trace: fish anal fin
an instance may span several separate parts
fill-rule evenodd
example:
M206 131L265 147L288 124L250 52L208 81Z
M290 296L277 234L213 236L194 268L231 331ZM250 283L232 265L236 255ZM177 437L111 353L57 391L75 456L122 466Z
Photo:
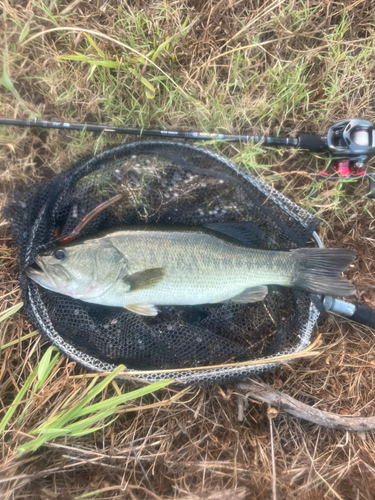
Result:
M144 304L130 304L124 307L128 310L139 315L146 316L156 316L158 313L158 311L154 305Z
M263 285L259 286L248 288L230 300L234 302L241 304L257 302L264 299L268 292L268 287Z
M128 291L131 292L151 288L161 282L164 277L166 272L165 268L161 267L162 268L152 268L137 272L127 276L123 278L124 283L128 284L130 287Z

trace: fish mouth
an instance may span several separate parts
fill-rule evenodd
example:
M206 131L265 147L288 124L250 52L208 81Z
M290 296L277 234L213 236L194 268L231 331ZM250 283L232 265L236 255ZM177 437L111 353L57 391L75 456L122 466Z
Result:
M44 271L43 270L39 264L35 262L32 262L34 263L27 267L26 266L25 271L26 275L32 278L35 277L45 275Z
M41 273L43 273L44 272L40 265L35 261L32 264L25 269L26 274Z
M26 275L35 281L43 286L47 286L47 282L51 286L55 287L56 285L47 269L42 260L36 256L33 263L29 266L25 268Z

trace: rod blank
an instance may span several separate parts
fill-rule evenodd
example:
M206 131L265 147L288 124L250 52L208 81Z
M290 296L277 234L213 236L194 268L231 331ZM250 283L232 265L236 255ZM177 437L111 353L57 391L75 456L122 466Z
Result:
M100 133L115 133L125 135L149 136L199 140L224 140L236 142L252 142L255 144L262 143L269 146L273 145L298 146L298 139L292 138L285 138L260 136L217 134L208 134L197 132L171 131L162 130L142 129L89 124L81 124L66 122L43 121L0 118L0 125L24 127L33 127L59 129L63 129L95 132Z

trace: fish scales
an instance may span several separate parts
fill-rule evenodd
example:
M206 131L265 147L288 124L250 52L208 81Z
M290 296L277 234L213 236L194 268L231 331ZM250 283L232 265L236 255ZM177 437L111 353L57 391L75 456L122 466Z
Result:
M189 305L224 302L230 300L244 303L262 300L267 293L267 285L280 285L298 288L317 293L331 293L335 287L340 295L353 294L354 287L339 275L355 257L355 252L343 249L301 249L287 252L252 249L222 238L219 233L189 230L135 230L117 231L102 237L79 242L44 253L36 258L36 262L41 268L43 273L33 268L26 270L28 275L43 286L85 301L104 305L125 307L139 314L154 315L158 313L155 306L172 305Z

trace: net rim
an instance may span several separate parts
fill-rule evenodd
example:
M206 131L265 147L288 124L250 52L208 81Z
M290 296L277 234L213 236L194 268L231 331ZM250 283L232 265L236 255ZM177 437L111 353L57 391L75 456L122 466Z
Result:
M202 385L210 383L214 377L226 378L228 381L239 379L267 370L277 367L284 363L287 363L291 359L285 359L285 354L298 353L302 351L310 345L310 337L320 312L316 307L313 302L310 302L309 314L307 320L302 328L299 336L300 342L288 353L283 352L278 355L274 355L263 357L258 359L259 365L254 365L247 367L240 363L236 366L223 366L219 368L213 368L209 366L198 369L190 370L168 372L160 373L160 370L155 370L145 371L143 375L132 375L133 372L139 373L139 370L128 369L129 377L121 376L116 377L117 380L125 382L131 378L132 380L136 379L140 382L149 383L169 379L175 379L175 383L179 385L189 384L190 385ZM54 328L52 322L47 325L43 320L39 312L41 307L46 310L37 288L32 291L37 294L38 299L38 306L33 299L33 295L29 286L28 290L32 309L38 320L44 328L43 332L48 332L47 336L50 342L68 357L85 368L96 373L111 372L119 365L107 363L100 361L95 357L85 353L83 357L76 354L78 350L62 338ZM264 363L262 366L261 362L278 357L283 357L282 363Z
M316 226L314 217L310 214L263 181L251 174L242 170L228 159L212 151L191 144L174 141L152 140L141 140L112 148L100 154L77 163L76 178L91 166L92 171L98 170L104 161L121 154L129 152L141 145L146 146L157 146L161 145L186 148L205 156L209 156L229 168L247 182L251 184L274 202L286 213L307 228L314 222L314 230ZM161 374L159 370L154 371L150 370L139 376L139 370L129 369L129 377L144 382L152 382L169 378L176 379L178 384L189 384L193 385L208 384L218 377L225 380L240 379L255 373L277 367L280 363L264 364L260 362L279 357L273 355L257 359L258 365L245 367L242 363L237 366L203 367L199 369L179 371L170 371L166 374ZM117 365L103 362L94 356L84 353L62 338L55 329L51 321L46 324L40 313L45 307L37 288L28 283L27 290L30 306L34 315L42 327L43 333L62 353L88 370L99 373L113 371ZM286 363L284 354L298 353L307 347L316 321L320 313L311 300L308 317L300 329L299 342L287 353L280 353ZM45 215L45 207L43 207L33 225L31 237L35 238L40 222ZM119 380L126 381L127 377L119 376ZM132 376L132 372L138 372L138 375Z

